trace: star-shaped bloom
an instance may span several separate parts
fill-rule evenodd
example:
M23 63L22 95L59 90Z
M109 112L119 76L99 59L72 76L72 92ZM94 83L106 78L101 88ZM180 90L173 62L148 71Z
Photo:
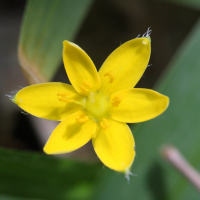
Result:
M95 152L103 163L108 167L114 170L128 174L135 157L135 142L131 131L129 127L126 123L135 123L149 120L159 115L164 112L168 105L169 101L168 97L149 89L133 89L143 74L148 64L151 50L150 43L150 37L143 36L129 41L123 44L110 54L98 72L89 56L78 46L72 42L64 41L63 56L65 69L72 85L56 82L32 85L22 89L13 97L12 101L25 111L33 115L44 119L62 121L55 129L51 135L44 148L44 152L48 154L59 154L73 151L81 147L91 140L93 144Z

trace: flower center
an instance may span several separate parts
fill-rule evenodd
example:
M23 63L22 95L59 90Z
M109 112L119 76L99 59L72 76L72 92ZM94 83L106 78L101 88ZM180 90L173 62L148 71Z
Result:
M89 115L99 122L104 118L106 118L108 116L109 106L108 97L105 96L99 93L90 93L86 101L85 108Z

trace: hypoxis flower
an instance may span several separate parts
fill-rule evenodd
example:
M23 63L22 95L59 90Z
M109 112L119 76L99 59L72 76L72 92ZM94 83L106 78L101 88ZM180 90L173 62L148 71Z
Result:
M131 131L126 123L133 123L142 122L153 118L161 114L168 107L169 98L149 89L133 89L143 74L148 64L151 49L149 37L142 37L128 41L115 50L106 60L98 72L89 56L77 45L64 40L63 57L66 71L72 85L61 83L46 83L29 86L19 91L12 100L21 108L32 115L50 120L62 121L53 132L46 144L43 151L49 154L59 154L73 151L79 148L92 139L93 146L96 153L102 162L108 167L116 171L128 173L135 157L135 143Z

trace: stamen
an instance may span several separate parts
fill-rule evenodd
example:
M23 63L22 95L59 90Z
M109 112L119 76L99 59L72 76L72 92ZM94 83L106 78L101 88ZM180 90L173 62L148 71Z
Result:
M61 97L58 97L59 100L64 102L71 103L75 102L75 100L67 98L68 97L65 97L70 95L70 93L64 92L60 92L56 95Z
M121 103L121 99L118 95L118 97L114 97L112 100L112 104L115 108L116 107Z
M83 83L83 85L88 86L86 87L92 88L92 86L90 82L86 80L84 80Z
M78 105L84 106L84 101L77 101L73 99L71 99L65 96L70 96L70 93L64 92L60 92L56 95L58 96L58 100L69 103L74 103Z
M69 103L72 103L76 100L65 98L66 97L57 98L60 99L58 100Z
M114 76L112 72L110 71L106 73L105 72L104 76L108 76L110 79L109 83L112 83L114 79Z
M58 100L69 103L73 103L84 107L85 105L85 101L84 100L82 101L76 101L73 99L62 98L58 98Z
M89 91L87 88L82 85L78 86L82 89L80 90L84 90L83 91L88 93Z
M105 130L110 127L110 124L108 120L104 118L100 123L101 128L103 128Z
M81 90L87 93L89 92L89 91L92 87L92 85L89 81L85 80L84 80L82 84L82 85L79 86Z
M88 116L87 116L83 114L79 116L75 119L80 123L84 123L88 121L89 120Z
M71 93L61 92L56 95L58 96L69 96L70 94Z

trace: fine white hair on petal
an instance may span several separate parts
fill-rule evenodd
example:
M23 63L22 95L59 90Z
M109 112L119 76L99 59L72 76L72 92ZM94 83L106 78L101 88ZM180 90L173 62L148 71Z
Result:
M12 95L6 94L7 95L4 95L10 99L14 99L12 98L16 95Z
M150 28L152 27L149 27L145 33L141 36L140 37L140 33L135 39L137 38L144 37L149 37L151 34L152 30Z
M13 90L15 91L11 91L10 94L6 94L5 96L6 96L10 99L12 100L19 90ZM17 86L21 89L23 89L25 87Z
M128 184L130 184L130 174L132 176L136 176L138 175L134 174L128 170L125 172L125 177L127 180Z
M15 95L19 90L15 90L11 92L9 92Z
M25 115L29 115L29 113L25 112L27 111L21 110L21 113Z
M140 37L140 33L139 35L135 38L139 38Z
M151 34L152 30L150 28L152 27L149 27L147 31L144 33L142 37L149 37Z
M10 94L6 94L5 96L9 98L11 101L13 99L16 94L19 90L13 90L15 91L11 91Z

